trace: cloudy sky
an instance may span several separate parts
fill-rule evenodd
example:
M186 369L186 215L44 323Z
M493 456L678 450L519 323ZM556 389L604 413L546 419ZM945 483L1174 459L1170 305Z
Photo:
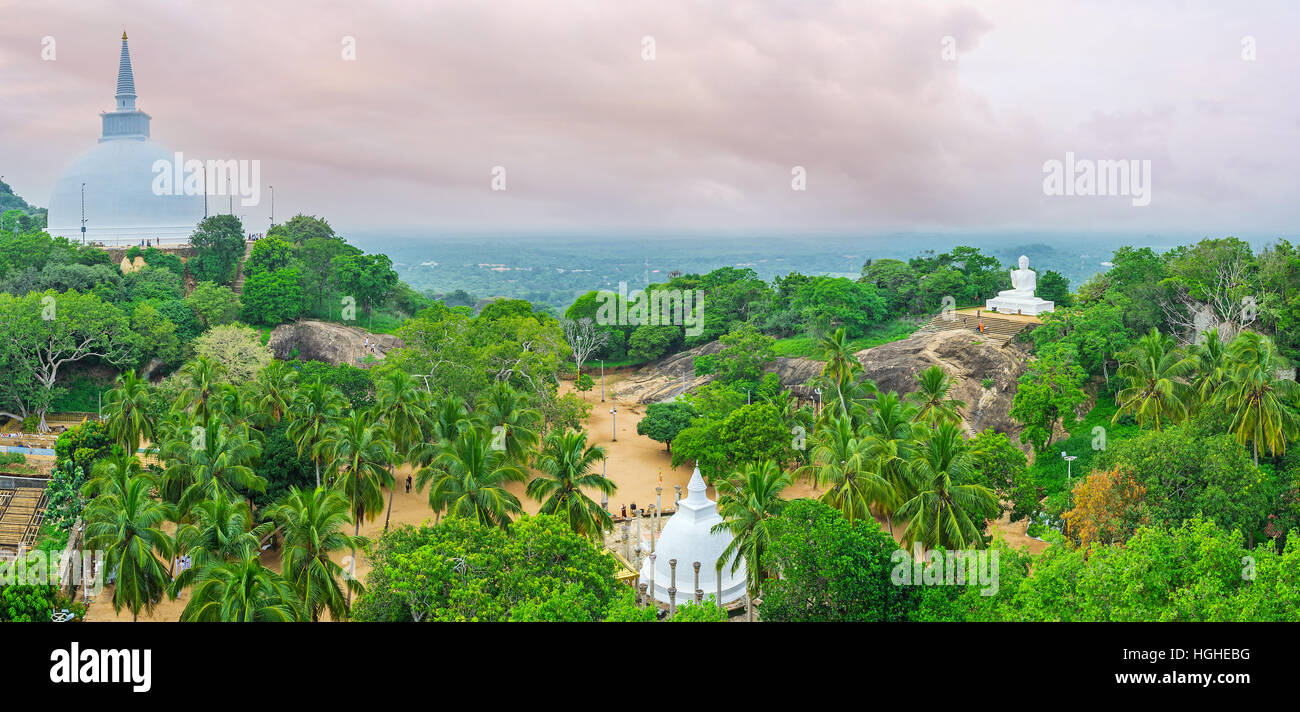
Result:
M311 212L347 228L840 231L1049 229L1282 235L1300 232L1299 4L1292 2L935 1L476 0L352 2L0 0L0 172L19 194L43 206L60 171L99 137L98 112L112 108L121 31L129 34L140 106L153 116L153 139L192 158L260 160L263 184L276 185L276 215ZM1080 158L1151 161L1151 205L1136 208L1129 197L1045 196L1044 161ZM506 170L506 191L492 191L492 169ZM806 191L791 189L795 166L806 170ZM53 37L54 60L43 57Z

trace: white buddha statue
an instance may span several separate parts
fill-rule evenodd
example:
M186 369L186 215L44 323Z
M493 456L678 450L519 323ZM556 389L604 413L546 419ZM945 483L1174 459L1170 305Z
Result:
M1035 315L1054 310L1054 302L1040 299L1035 295L1036 285L1036 272L1029 268L1029 258L1023 255L1018 259L1018 269L1009 270L1013 289L1000 291L997 296L986 301L986 308L1004 313Z

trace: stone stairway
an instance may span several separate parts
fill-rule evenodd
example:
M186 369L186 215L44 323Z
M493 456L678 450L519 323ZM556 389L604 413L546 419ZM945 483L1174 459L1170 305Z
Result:
M974 313L954 312L949 320L942 314L937 315L919 329L918 332L934 332L957 329L967 330L989 342L1001 346L1012 339L1019 333L1036 322L1018 318L1003 317L989 312L984 312L977 318ZM981 336L977 327L981 321L984 325L984 331Z
M252 250L255 243L254 241L246 241L244 255L240 262L236 276L231 287L233 292L238 295L242 293L242 288L245 282L244 265L251 255Z
M15 554L20 546L28 548L34 546L37 534L43 521L47 496L44 488L21 487L13 490L0 490L0 553Z

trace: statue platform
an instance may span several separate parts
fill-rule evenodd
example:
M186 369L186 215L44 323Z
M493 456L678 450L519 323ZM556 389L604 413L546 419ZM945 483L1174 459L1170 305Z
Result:
M986 309L993 310L1000 314L1019 314L1033 316L1054 311L1054 302L1041 299L1031 295L1026 297L1000 294L996 297L986 300Z

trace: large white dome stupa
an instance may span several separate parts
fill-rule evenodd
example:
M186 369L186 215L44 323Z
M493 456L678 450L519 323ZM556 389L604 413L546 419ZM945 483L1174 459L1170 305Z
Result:
M712 528L723 521L716 509L716 503L707 497L706 486L697 464L688 485L688 496L677 503L677 512L670 517L656 543L655 557L646 559L640 572L640 581L648 583L653 580L653 597L659 601L668 604L672 573L670 560L676 559L676 603L680 605L694 598L694 562L700 562L699 585L706 598L717 595L718 585L716 563L733 538L727 531L712 532ZM746 568L742 559L734 574L731 570L733 559L723 562L721 576L722 604L743 598L746 588Z
M117 87L115 111L102 113L102 135L98 144L76 159L57 180L49 204L47 233L78 241L82 241L83 211L86 241L110 244L133 243L146 239L168 242L185 242L205 213L203 194L156 194L154 162L174 163L174 155L166 148L150 139L150 116L136 108L136 94L126 36L123 32Z

